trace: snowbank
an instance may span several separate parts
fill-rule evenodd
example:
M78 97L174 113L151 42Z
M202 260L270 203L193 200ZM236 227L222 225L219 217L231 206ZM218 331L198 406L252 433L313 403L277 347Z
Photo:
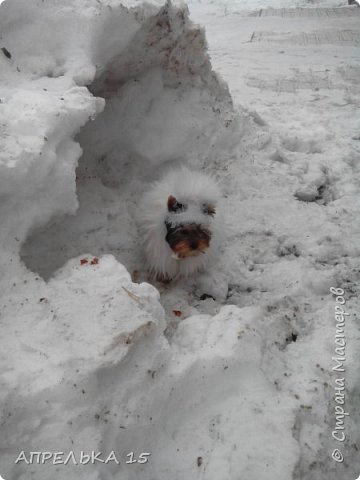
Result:
M44 2L8 0L0 6L1 45L0 254L1 391L0 474L7 479L129 479L160 480L197 478L235 480L240 477L273 479L308 478L322 480L340 474L329 458L333 405L328 364L333 354L333 298L328 295L330 285L347 285L347 299L355 298L358 248L351 238L352 217L357 211L355 195L359 187L348 180L356 168L356 153L345 136L336 153L344 148L344 159L324 170L324 156L329 154L331 135L314 129L289 115L289 128L282 127L279 139L267 124L279 122L280 113L270 116L267 110L276 100L254 95L252 82L235 84L249 110L235 112L227 86L212 70L202 29L190 22L186 7L161 2L74 0ZM213 172L227 197L226 242L219 253L220 266L212 275L196 281L153 287L147 281L135 220L140 195L162 170L183 162ZM223 63L237 80L239 69L250 69L243 45L254 30L239 31L236 10L228 33L237 54L234 62L227 47L223 52ZM63 452L62 463L73 452L68 464L14 462L21 452ZM256 73L265 80L272 54L269 48L258 63L260 47L252 45ZM119 462L73 464L93 451L105 459L113 451ZM347 392L352 392L350 407L357 403L356 369L347 371ZM348 425L348 462L355 458L354 426ZM152 453L146 463L125 464L130 454ZM216 2L208 13L232 13L226 3ZM358 357L352 343L347 350L350 364ZM355 322L349 324L348 337L357 337ZM345 177L331 188L347 163ZM356 69L345 74L355 83ZM245 2L233 2L232 7L247 8ZM268 6L279 7L281 2L263 2ZM338 108L328 122L334 124Z
M294 414L293 434L301 449L292 478L304 480L343 478L357 478L360 470L358 451L359 353L359 243L360 239L359 164L359 118L360 92L357 78L359 73L357 40L360 33L359 24L360 11L358 7L327 8L331 2L309 2L308 8L290 9L295 2L271 2L273 8L248 12L236 10L234 1L224 11L220 1L206 6L192 1L190 8L192 17L205 24L213 66L227 81L235 103L240 103L253 117L259 128L244 134L236 162L230 162L226 173L228 218L237 220L227 223L228 244L221 261L230 284L228 301L242 307L252 305L263 306L262 326L266 340L263 368L281 392L297 402ZM346 371L338 375L332 371L336 325L334 317L335 297L329 290L332 285L344 288L348 320L345 325L346 351ZM350 415L345 422L346 440L341 444L332 437L335 421L335 392L341 382L344 377L344 401ZM336 447L343 452L344 462L335 462L331 456Z
M103 253L82 243L81 229L103 250L109 252L107 232L112 220L118 229L108 238L121 248L119 256L127 263L127 251L138 263L139 251L133 244L135 227L131 210L136 208L138 195L165 164L183 161L201 168L210 164L221 167L218 156L229 156L241 133L233 140L234 128L239 126L226 85L212 72L202 30L191 24L186 8L145 4L129 8L113 0L106 3L75 0L62 3L12 0L1 5L2 53L2 91L1 106L2 143L0 168L1 216L0 259L2 274L1 337L1 474L8 478L138 478L168 478L169 472L184 478L211 466L211 479L223 468L224 457L238 447L242 453L237 462L252 454L251 468L257 468L254 444L237 443L235 431L225 443L217 444L220 414L225 405L230 405L239 421L243 411L238 405L239 384L233 386L234 375L248 354L240 345L242 327L254 349L260 350L260 335L246 326L237 308L223 310L218 316L193 317L187 328L178 331L172 347L164 337L165 319L158 292L151 285L133 283L127 270L110 255L93 256ZM22 451L27 456L40 451L73 453L73 460L66 465L14 462ZM120 463L75 465L82 452L114 452ZM283 470L284 480L294 466L296 445L285 463L271 457L271 448L261 453L273 472ZM151 461L146 465L125 465L128 452L151 452ZM221 372L229 370L222 382L230 395L218 397L218 387L213 372ZM258 388L268 390L270 399L278 396L265 376L257 372ZM60 238L70 261L51 250ZM265 412L259 412L256 426L265 431L267 422ZM204 377L204 367L209 372L202 394L196 386ZM249 363L249 371L259 370L259 354ZM293 443L284 422L282 441ZM187 417L184 396L194 397ZM102 204L102 213L96 221L96 201ZM232 429L233 420L225 419L224 431ZM223 339L223 323L229 323L228 335ZM195 427L200 432L196 439L192 436ZM102 232L91 237L90 230ZM204 402L213 397L205 410Z

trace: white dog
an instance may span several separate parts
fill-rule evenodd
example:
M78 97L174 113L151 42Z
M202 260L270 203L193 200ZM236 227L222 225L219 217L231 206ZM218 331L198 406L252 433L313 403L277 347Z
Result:
M183 167L177 170L171 170L160 180L155 183L150 191L144 196L139 209L139 222L150 272L154 276L159 280L167 281L181 277L186 277L204 269L209 264L217 250L220 238L220 230L217 210L220 197L219 188L213 179L201 172Z

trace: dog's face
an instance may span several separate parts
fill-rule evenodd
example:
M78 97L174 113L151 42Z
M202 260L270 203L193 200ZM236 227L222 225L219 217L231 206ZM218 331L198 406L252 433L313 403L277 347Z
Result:
M174 253L174 258L179 259L183 259L197 256L206 252L210 245L212 234L210 227L210 218L216 214L214 205L206 203L192 203L188 204L178 201L174 196L170 195L167 202L167 206L169 214L165 222L167 233L165 239Z

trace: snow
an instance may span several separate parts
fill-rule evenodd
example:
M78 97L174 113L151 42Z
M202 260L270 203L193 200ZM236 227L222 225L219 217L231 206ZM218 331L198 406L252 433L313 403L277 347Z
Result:
M358 477L358 366L359 246L359 57L358 53L359 9L341 1L189 1L190 14L181 2L164 6L162 2L74 0L42 2L35 0L8 0L0 6L1 45L12 57L1 54L0 245L1 403L0 472L5 479L174 479L203 478L207 480L250 478L319 480ZM149 280L137 220L143 194L165 169L185 164L205 171L216 179L223 192L225 241L220 245L217 267L199 277L163 284ZM346 441L341 445L331 437L334 426L334 313L335 299L329 287L344 288L346 301L346 385ZM103 459L114 450L121 464L61 465L14 463L20 452L76 452L104 452ZM125 464L128 452L152 452L147 464ZM336 446L344 453L344 463L335 463L330 454Z

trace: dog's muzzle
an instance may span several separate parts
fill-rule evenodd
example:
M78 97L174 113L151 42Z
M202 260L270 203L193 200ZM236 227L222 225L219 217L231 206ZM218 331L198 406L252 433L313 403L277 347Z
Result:
M167 233L165 239L174 253L174 258L179 259L197 256L201 254L204 254L209 247L211 238L211 232L202 226L194 223L187 224L173 225L169 222L165 222Z

